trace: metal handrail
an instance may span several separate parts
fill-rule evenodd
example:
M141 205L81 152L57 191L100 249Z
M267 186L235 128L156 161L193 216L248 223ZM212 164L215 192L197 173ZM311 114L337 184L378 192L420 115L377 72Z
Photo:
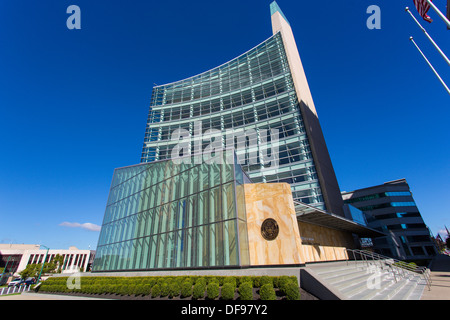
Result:
M372 254L377 256L377 257L381 259L392 260L395 262L393 263L397 263L396 266L415 272L420 273L424 272L428 272L429 270L428 268L419 266L414 266L416 267L411 266L405 262L400 260L382 255L377 253L364 250L358 250L360 251L368 254Z
M358 254L363 262L369 266L369 263L367 257L371 258L372 261L379 261L380 263L381 268L383 267L383 263L389 267L391 269L395 282L397 282L397 279L394 267L393 266L382 259L374 259L374 257L372 254L368 254L360 250L352 249L346 249L347 251L351 251L353 255L355 262L355 264L357 260L355 254L356 253ZM348 265L348 260L347 263Z
M431 281L428 268L419 266L413 267L408 265L404 262L396 259L378 254L377 253L363 250L353 249L345 249L348 251L352 252L355 262L357 261L355 253L359 254L360 258L368 264L368 258L375 262L376 261L380 261L380 264L383 263L391 268L394 279L397 282L396 272L395 274L394 270L397 270L397 274L405 276L405 271L409 273L409 271L421 274L425 280L429 290L431 290Z

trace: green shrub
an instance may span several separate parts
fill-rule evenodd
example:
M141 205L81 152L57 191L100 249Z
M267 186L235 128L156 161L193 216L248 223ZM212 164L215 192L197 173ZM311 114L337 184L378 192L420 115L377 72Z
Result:
M118 293L123 296L129 295L129 286L127 285L122 284L119 288L119 289Z
M192 296L192 291L193 293L192 287L192 283L188 280L185 280L181 286L181 297L185 298L188 297Z
M219 294L219 284L217 279L215 280L218 282L210 282L208 285L206 290L207 294L207 298L210 299L214 299L218 298Z
M144 295L143 290L144 286L143 284L139 284L134 287L133 294L136 296L140 296Z
M179 276L175 278L174 281L175 282L177 283L180 288L181 286L185 280L187 278L183 276Z
M168 294L170 298L172 298L180 295L180 291L181 289L179 283L178 285L178 281L173 281L169 286L169 294Z
M87 294L99 294L106 293L122 295L132 295L141 296L150 295L153 297L175 297L181 295L184 299L191 296L195 299L207 298L208 299L216 299L220 296L224 300L230 300L234 299L237 286L240 300L253 300L253 288L260 288L260 295L262 300L269 300L273 298L274 288L279 288L281 293L289 300L299 300L297 276L282 276L278 277L264 276L243 276L239 277L231 276L186 276L166 277L83 277L81 280L81 289L68 289L66 284L68 277L58 277L50 278L43 282L37 290L44 292L79 292Z
M121 283L119 283L115 285L114 288L114 293L117 295L122 295L122 291L123 293L122 289L123 285L122 287Z
M50 283L44 285L43 283L39 288L38 286L39 290L39 291L50 292L51 292L52 286L52 284Z
M261 287L267 284L270 284L273 288L274 284L274 282L272 277L266 276L262 276L260 279L260 285L257 287L263 288Z
M143 293L141 294L146 295L151 295L152 287L154 287L150 284L144 284L143 287L142 291ZM156 280L155 283L156 285Z
M219 284L219 280L215 277L209 277L208 276L207 281L208 286L209 284L214 282L215 283Z
M276 276L271 278L273 279L273 284L274 288L279 288L279 277Z
M130 284L128 287L127 294L130 295L130 296L135 294L136 290L136 284L134 283Z
M223 286L224 282L225 276L219 276L217 277L216 277L219 283L219 286Z
M193 286L194 285L199 277L200 276L190 276L189 278L192 282Z
M161 287L164 282L167 282L165 278L166 277L160 277L158 278L156 283Z
M299 288L297 284L292 281L286 285L285 291L287 300L299 300L300 298Z
M417 264L413 262L409 262L407 266L409 267L409 270L417 268Z
M207 280L206 277L198 277L197 279L196 277L195 284L199 283L203 283L205 285L207 284Z
M221 295L222 299L227 300L232 300L234 299L236 286L229 282L228 283L224 283L221 289Z
M224 284L229 283L230 283L235 287L237 287L236 277L232 276L228 277L225 277L224 282Z
M193 286L195 282L195 279L192 277L186 277L182 283L183 284L187 282L191 284L191 286Z
M101 292L102 287L98 284L92 284L90 287L90 293L95 294L100 294Z
M261 300L276 300L276 296L275 291L272 284L269 283L263 284L260 289L260 296Z
M243 277L239 277L237 278L238 282L237 285L239 286L244 283L249 282L252 284L252 288L253 286L253 282L251 277L247 276L241 276Z
M110 284L104 284L102 287L102 291L107 294L111 293L112 289L111 291L112 285Z
M150 288L154 286L157 282L157 278L155 277L150 277L145 279L144 279L142 283L145 285L149 285L150 287Z
M241 283L239 287L239 294L240 300L253 300L253 287L252 282L243 282L245 283Z
M193 288L193 298L195 299L199 299L204 298L205 290L206 290L206 286L205 282L201 281L197 281Z
M161 297L165 297L169 295L169 286L168 282L163 282L163 284L161 286Z
M151 297L154 298L155 298L161 295L161 286L158 284L156 284L152 287L151 292Z
M283 295L287 294L286 293L286 288L288 284L292 281L289 276L280 276L278 282L278 287Z
M253 287L256 288L260 288L261 286L261 276L252 276L251 279L252 277Z

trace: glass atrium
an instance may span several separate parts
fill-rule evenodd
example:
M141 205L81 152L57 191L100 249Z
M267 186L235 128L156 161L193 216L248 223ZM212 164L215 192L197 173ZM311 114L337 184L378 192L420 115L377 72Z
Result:
M171 160L164 160L116 169L113 178L92 272L162 269L177 269L227 267L249 265L249 259L244 197L241 185L250 181L239 165L234 163L206 164L185 163L176 164Z

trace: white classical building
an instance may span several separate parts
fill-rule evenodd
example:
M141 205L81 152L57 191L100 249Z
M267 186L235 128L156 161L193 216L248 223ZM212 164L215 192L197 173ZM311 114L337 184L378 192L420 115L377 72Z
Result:
M20 244L0 244L0 263L1 271L12 272L16 275L21 271L25 269L28 264L38 264L44 262L51 262L58 254L62 256L64 260L62 268L62 273L73 273L79 271L88 271L88 268L92 263L95 251L91 250L80 250L77 248L72 246L67 249L50 249L48 250L40 247L40 245Z

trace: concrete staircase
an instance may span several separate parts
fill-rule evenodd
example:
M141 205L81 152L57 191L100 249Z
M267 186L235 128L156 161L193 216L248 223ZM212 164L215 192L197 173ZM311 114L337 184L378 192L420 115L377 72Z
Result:
M419 300L427 283L420 275L413 272L399 270L391 267L381 260L374 262L354 261L329 263L314 265L309 265L305 268L311 277L315 277L315 281L332 293L336 299L345 300Z

